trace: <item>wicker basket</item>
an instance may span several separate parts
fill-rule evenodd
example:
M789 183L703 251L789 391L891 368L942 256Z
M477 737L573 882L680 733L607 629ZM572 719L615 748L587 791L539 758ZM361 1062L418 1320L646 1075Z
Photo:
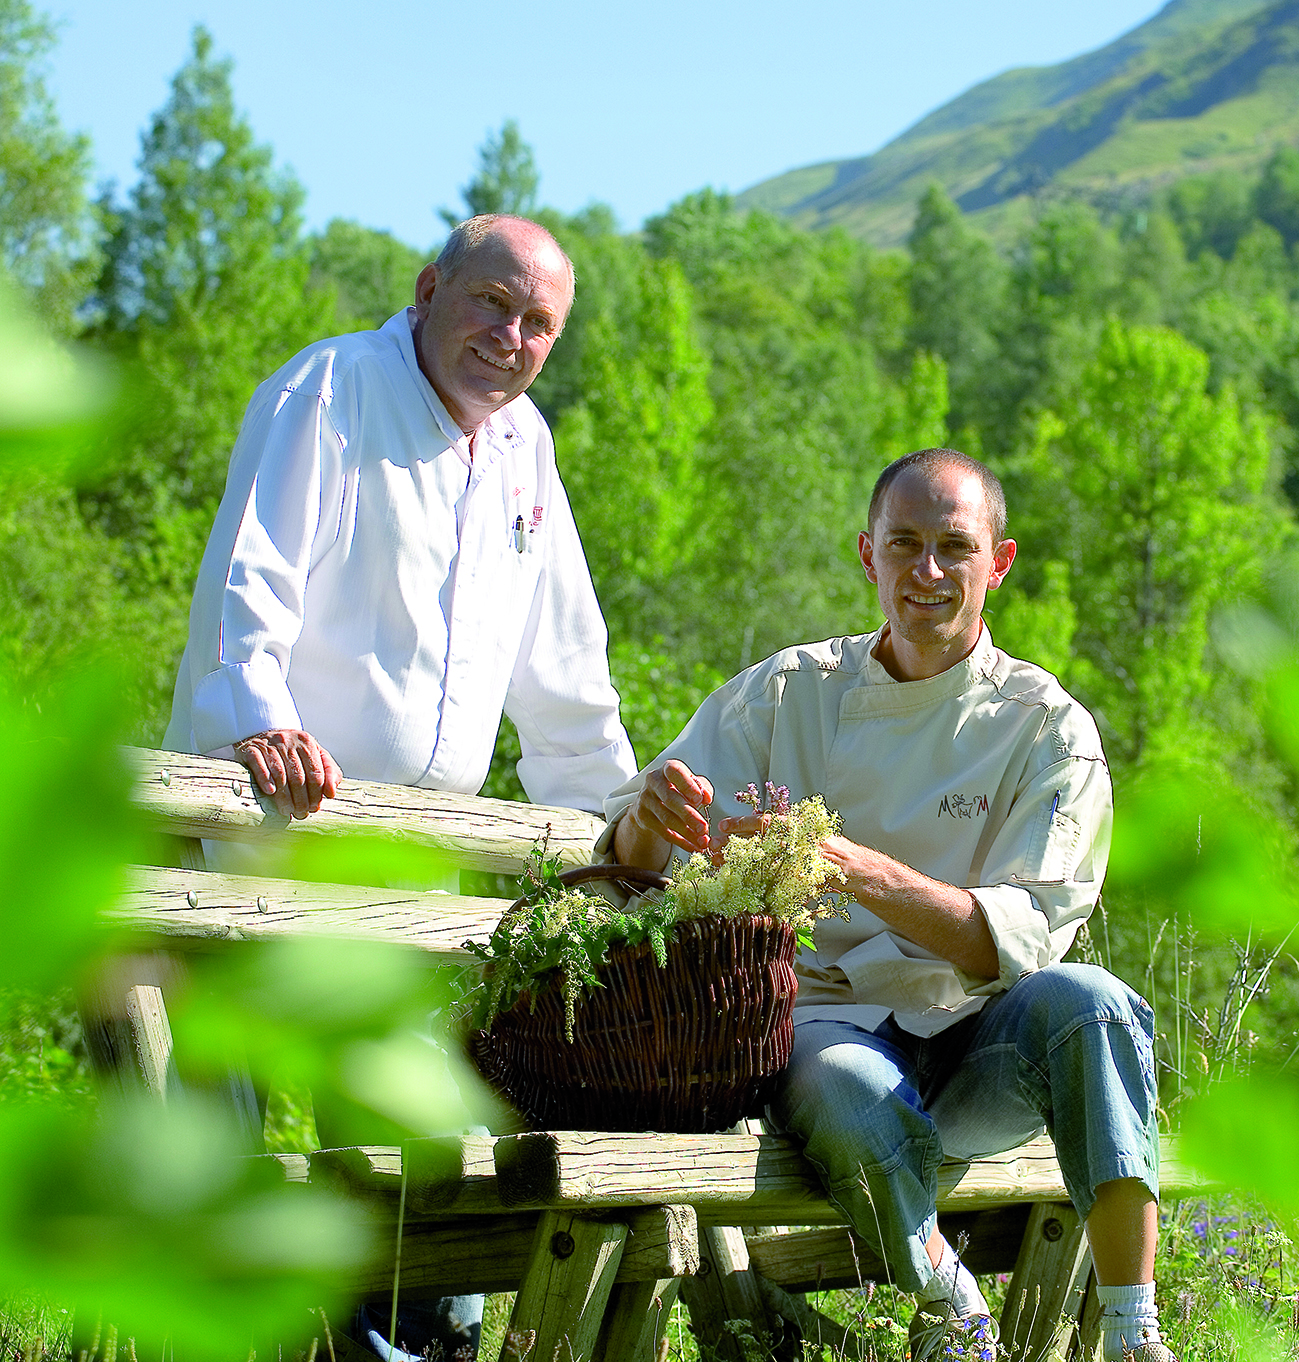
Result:
M613 948L599 975L604 988L588 991L577 1007L574 1041L566 1041L562 995L554 986L533 1000L526 993L486 1031L475 1032L470 1044L481 1072L539 1128L625 1130L701 1133L720 1131L761 1110L792 1050L796 936L789 925L767 916L746 915L734 918L707 918L680 924L668 948L666 968L658 966L649 943ZM625 873L625 867L588 867L564 877L568 884L600 878L663 885L663 877Z

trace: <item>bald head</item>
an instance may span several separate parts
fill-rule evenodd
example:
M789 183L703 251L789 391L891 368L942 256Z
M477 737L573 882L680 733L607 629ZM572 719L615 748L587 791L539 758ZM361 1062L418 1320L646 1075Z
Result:
M416 282L416 326L413 339L420 367L448 412L465 433L473 434L491 414L519 397L536 378L562 328L573 298L573 267L548 231L530 220L502 215L485 215L458 226L438 260L424 267Z
M491 237L502 237L514 246L554 252L567 278L569 308L575 294L575 271L573 263L550 232L540 224L529 219L507 214L482 214L463 221L453 229L435 262L444 280L453 279L464 266L465 260Z

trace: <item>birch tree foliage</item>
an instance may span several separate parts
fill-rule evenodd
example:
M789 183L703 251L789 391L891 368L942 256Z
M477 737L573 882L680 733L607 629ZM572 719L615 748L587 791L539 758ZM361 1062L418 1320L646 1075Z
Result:
M76 330L76 311L98 267L93 225L85 190L90 170L89 139L65 132L44 83L42 64L54 43L54 27L24 0L0 0L0 264L31 296L52 328L65 336Z
M1031 508L1025 538L1030 557L1065 564L1077 625L1067 679L1096 713L1112 756L1126 765L1185 736L1189 724L1210 718L1217 665L1210 644L1210 622L1216 608L1258 587L1260 567L1280 545L1286 520L1268 490L1270 448L1263 422L1243 412L1232 391L1208 392L1208 356L1168 329L1125 327L1113 320L1105 326L1098 351L1072 398L1038 422L1037 439L1015 481Z

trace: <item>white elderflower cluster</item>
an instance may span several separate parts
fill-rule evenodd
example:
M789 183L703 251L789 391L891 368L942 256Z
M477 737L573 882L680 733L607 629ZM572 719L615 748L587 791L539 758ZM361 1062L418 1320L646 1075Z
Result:
M573 1040L576 1008L586 990L602 986L598 973L613 946L648 943L659 965L665 966L675 924L708 916L766 915L788 923L805 941L815 919L842 911L826 901L826 887L836 876L836 867L820 853L820 843L839 830L840 820L817 795L790 806L787 788L767 785L765 798L753 785L736 796L760 817L760 828L752 837L731 837L717 866L700 854L676 870L667 889L633 898L624 908L561 883L558 858L546 859L546 841L535 846L523 901L504 915L487 944L465 942L466 948L486 965L481 982L471 993L474 1025L485 1027L528 994L533 1007L541 991L557 986L563 1001L567 1039Z
M827 884L836 877L836 867L820 851L821 843L840 829L839 815L828 811L820 795L789 804L787 789L768 784L765 802L754 786L736 796L762 814L763 830L750 837L730 837L720 865L714 866L708 856L697 854L678 867L665 894L676 920L687 920L714 914L730 917L745 913L765 914L789 923L797 932L809 931L815 918L837 911L823 904Z

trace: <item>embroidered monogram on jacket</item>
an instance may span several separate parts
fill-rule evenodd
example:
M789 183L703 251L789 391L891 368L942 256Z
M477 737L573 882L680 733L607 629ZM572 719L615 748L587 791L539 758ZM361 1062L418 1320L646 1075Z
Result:
M972 799L960 794L951 794L943 797L938 809L938 816L947 815L951 817L969 819L987 814L989 807L986 794L975 795Z

